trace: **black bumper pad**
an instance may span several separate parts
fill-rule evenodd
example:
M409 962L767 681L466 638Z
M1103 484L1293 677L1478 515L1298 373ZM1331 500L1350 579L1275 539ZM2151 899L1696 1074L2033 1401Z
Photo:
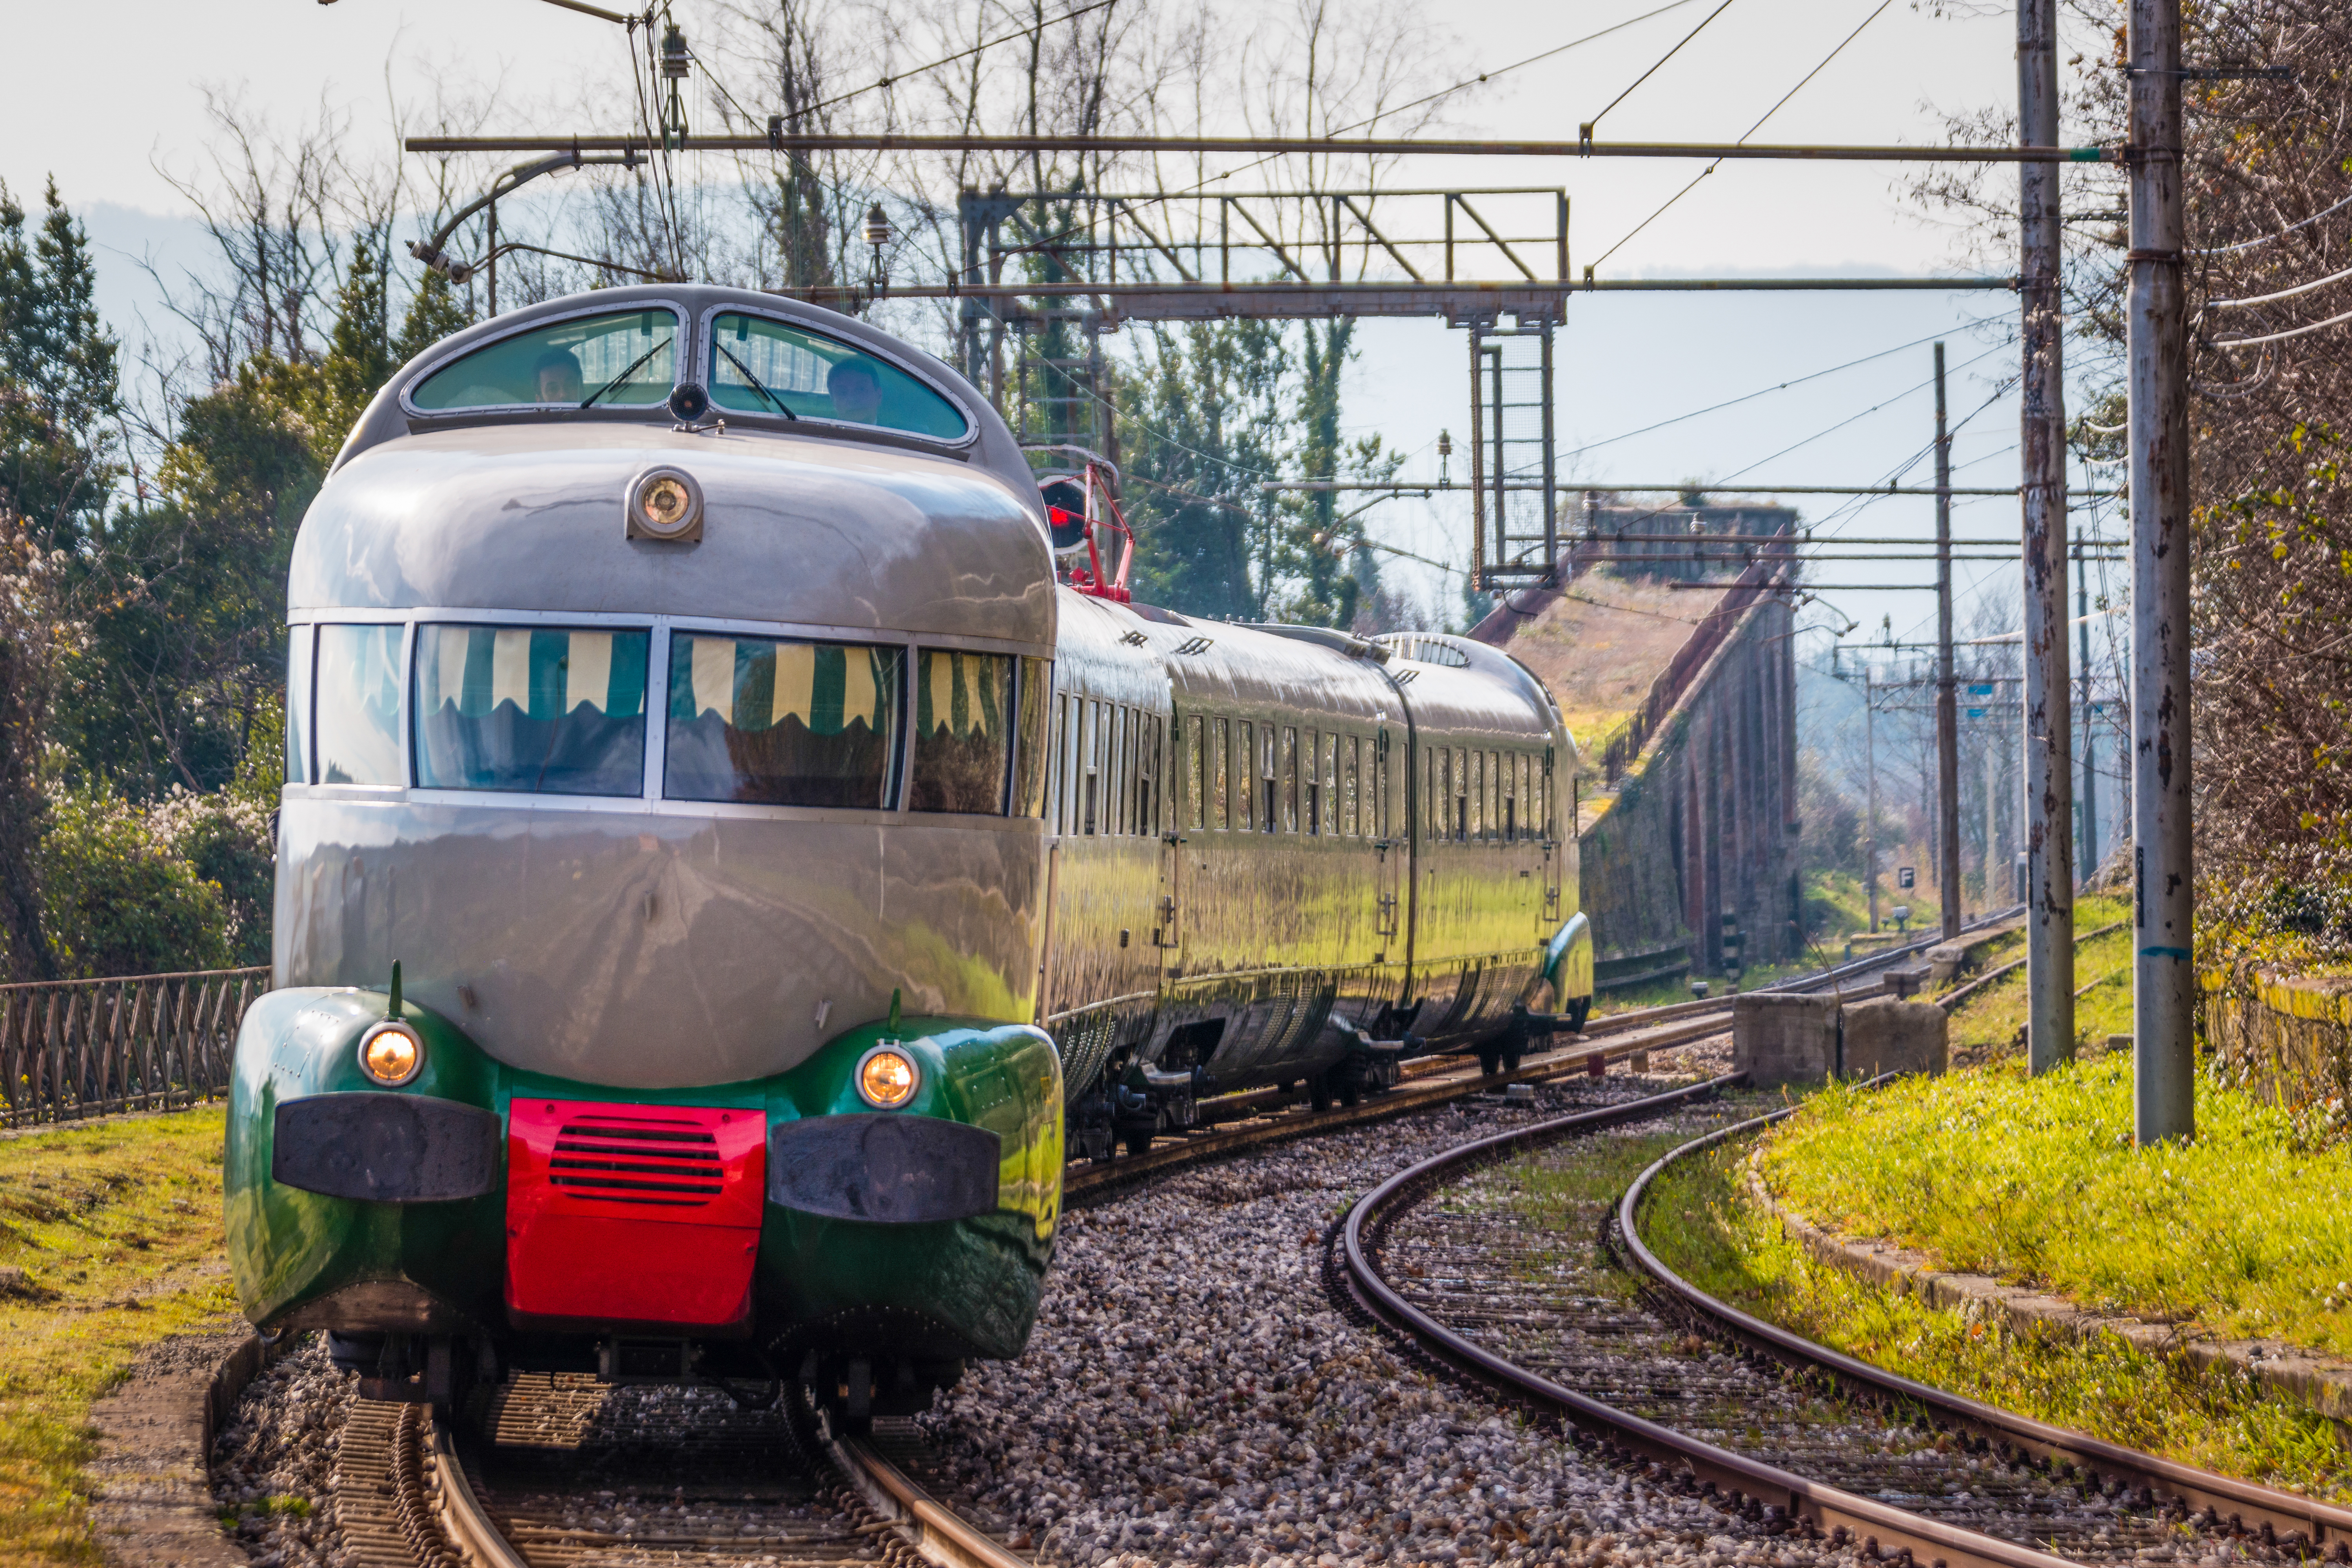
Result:
M395 1204L454 1201L479 1197L497 1190L500 1174L500 1128L499 1116L485 1109L428 1096L369 1091L314 1095L276 1106L271 1176L279 1184L338 1198Z
M803 1119L774 1126L769 1134L768 1197L777 1205L825 1217L890 1224L937 1223L990 1213L996 1207L1002 1139L993 1131L936 1117L888 1113L858 1113Z

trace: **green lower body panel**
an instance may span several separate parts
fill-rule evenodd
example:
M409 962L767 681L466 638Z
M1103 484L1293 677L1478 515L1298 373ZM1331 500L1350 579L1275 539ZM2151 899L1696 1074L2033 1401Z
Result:
M408 1081L385 1087L363 1073L359 1047L390 1005L382 992L294 989L269 994L247 1012L236 1047L225 1167L226 1231L236 1284L247 1316L262 1329L324 1327L353 1334L697 1337L743 1342L764 1355L884 1356L944 1361L1018 1355L1032 1328L1058 1215L1063 1160L1060 1068L1049 1040L1034 1027L926 1017L851 1029L794 1069L769 1079L665 1091L622 1090L513 1071L488 1058L445 1017L410 1005L401 1010L424 1059ZM915 1089L902 1105L879 1112L860 1097L856 1080L865 1059L885 1046L914 1066Z

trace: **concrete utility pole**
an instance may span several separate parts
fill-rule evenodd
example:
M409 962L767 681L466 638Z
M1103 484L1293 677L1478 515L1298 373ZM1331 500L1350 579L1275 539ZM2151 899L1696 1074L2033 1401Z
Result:
M2189 420L2182 254L2185 237L2181 160L2180 22L2179 0L2131 0L2127 25L2130 268L2127 298L2128 475L2133 568L2132 692L2136 1135L2140 1144L2194 1136L2194 1101L2190 756Z
M1934 345L1937 628L1936 700L1938 813L1938 855L1942 937L1948 942L1958 940L1962 926L1958 744L1953 634L1950 455L1945 372L1945 345L1939 342Z
M2063 312L2060 288L2061 202L2059 174L2054 164L2021 166L2022 359L2021 461L2024 690L2022 741L2025 778L2025 821L2021 824L2028 874L2028 1070L2048 1071L2071 1052L2074 1031L2072 700L2064 595L2067 499L2063 383ZM2021 144L2056 146L2059 127L2055 0L2019 0L2017 11Z
M1875 836L1877 795L1874 753L1874 700L1873 693L1874 668L1865 662L1864 672L1864 689L1865 710L1865 750L1867 776L1865 837L1865 862L1870 930L1874 934L1880 930L1878 909L1878 868L1875 851Z
M2085 885L2096 875L2099 860L2099 842L2092 668L2090 655L2086 553L2078 542L2074 551L2077 572L2077 619L2082 721L2082 742L2080 879Z

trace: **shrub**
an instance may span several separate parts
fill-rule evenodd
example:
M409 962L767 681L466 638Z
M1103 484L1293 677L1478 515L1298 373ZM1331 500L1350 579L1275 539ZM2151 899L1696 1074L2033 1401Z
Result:
M87 790L68 786L53 792L40 853L45 926L60 973L76 978L228 967L234 952L232 900L220 882L203 876L185 852L190 847L238 875L237 826L226 809L203 804L216 797L178 796L148 813L102 786Z

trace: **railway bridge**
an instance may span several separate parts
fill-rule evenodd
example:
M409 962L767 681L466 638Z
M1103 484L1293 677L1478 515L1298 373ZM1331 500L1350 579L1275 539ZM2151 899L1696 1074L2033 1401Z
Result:
M1801 943L1793 608L1781 585L1794 569L1785 546L1749 542L1793 536L1797 514L1787 507L1713 503L1690 496L1665 509L1586 503L1580 542L1562 552L1563 584L1507 595L1471 635L1514 654L1548 684L1583 751L1576 783L1583 902L1598 942L1596 981L1602 991L1687 975L1717 975L1795 957Z

